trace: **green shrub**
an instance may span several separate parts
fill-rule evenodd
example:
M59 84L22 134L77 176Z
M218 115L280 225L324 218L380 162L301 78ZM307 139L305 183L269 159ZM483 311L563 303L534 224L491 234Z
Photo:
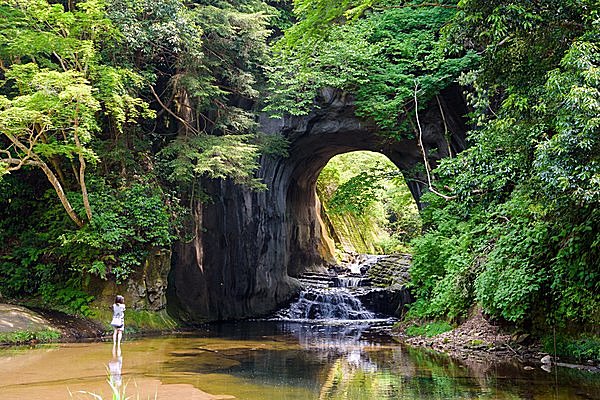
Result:
M600 360L600 337L593 335L583 335L577 338L571 337L564 335L556 335L556 355L562 357L573 358L580 361L593 360ZM542 344L544 351L550 354L555 354L554 343L554 339L553 335L549 335L542 338Z
M19 331L3 333L0 333L0 343L13 344L21 344L30 342L35 341L44 343L51 342L58 340L62 336L59 332L52 330L43 330L41 331Z

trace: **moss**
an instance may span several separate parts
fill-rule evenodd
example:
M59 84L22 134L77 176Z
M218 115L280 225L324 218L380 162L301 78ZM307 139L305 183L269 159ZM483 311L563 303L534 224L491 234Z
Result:
M364 254L379 254L383 250L377 244L384 234L383 230L376 223L374 219L366 216L356 216L352 214L340 214L328 213L328 222L333 226L329 228L335 231L335 237L342 243L338 243L344 250Z
M421 336L432 337L451 330L453 329L452 325L444 321L434 321L429 323L413 325L406 328L405 334L409 336Z
M7 344L22 344L26 343L35 342L47 343L56 341L61 338L60 332L53 330L49 330L33 331L22 331L8 332L0 333L0 343Z
M155 311L140 311L127 309L125 313L125 329L126 333L138 333L162 331L170 331L176 329L180 326L178 322L168 315L165 310ZM112 316L112 312L107 309L101 309L95 308L92 313L92 319L100 323L108 331L112 330L110 323Z
M470 347L471 346L479 346L483 344L484 344L483 340L479 339L474 339L469 342Z

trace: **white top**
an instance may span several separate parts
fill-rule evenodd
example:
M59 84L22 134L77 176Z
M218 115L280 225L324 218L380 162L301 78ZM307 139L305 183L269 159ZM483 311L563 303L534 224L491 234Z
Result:
M116 303L114 304L113 305L113 319L116 318L120 318L118 319L124 320L124 314L125 306L124 304L120 304Z

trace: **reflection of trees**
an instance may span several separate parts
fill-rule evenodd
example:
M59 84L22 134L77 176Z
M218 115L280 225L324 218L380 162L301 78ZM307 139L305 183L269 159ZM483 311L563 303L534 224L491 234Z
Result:
M555 393L554 374L547 374L540 370L523 372L522 368L508 365L470 364L420 349L407 349L396 343L391 343L364 324L309 324L277 322L278 332L267 329L239 340L208 339L170 353L174 357L168 361L168 369L196 373L217 372L223 376L229 375L243 379L235 381L245 385L260 386L264 391L273 389L280 394L273 398L315 398L325 400L460 399L505 400L543 398L568 399L576 397L574 388L592 398L597 395L598 379L587 382L574 374L568 380L564 373L560 375L559 388ZM249 333L244 327L241 332Z
M389 382L386 382L386 378L392 375L377 373L377 368L369 369L364 369L362 364L354 364L349 362L347 358L338 358L331 367L319 394L319 400L332 399L382 399L387 397L386 392Z
M420 351L408 351L398 348L384 350L364 347L358 356L351 352L337 357L325 374L324 382L320 390L319 400L345 400L378 399L425 399L438 400L472 398L483 399L501 399L506 400L522 398L516 388L504 387L500 391L496 386L495 379L486 374L473 377L471 371L462 364L447 357L437 356Z

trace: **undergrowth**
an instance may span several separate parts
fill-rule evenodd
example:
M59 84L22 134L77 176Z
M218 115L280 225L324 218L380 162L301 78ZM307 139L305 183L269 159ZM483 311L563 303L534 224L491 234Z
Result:
M542 338L541 343L542 341L543 350L551 354L556 354L557 356L575 359L579 361L596 360L596 361L600 360L600 337L593 335L582 335L578 337L574 337L563 335L556 335L556 352L554 345L554 339L553 335L549 335Z
M9 344L21 344L33 342L49 343L50 342L57 341L61 336L60 332L52 330L44 330L40 331L24 331L6 332L0 333L0 343Z
M178 323L168 315L165 310L157 311L147 311L126 309L125 314L125 333L127 334L154 331L174 330L178 327ZM109 331L113 330L110 324L112 316L112 311L101 309L93 309L91 318L101 323Z
M453 329L453 326L448 323L444 321L436 321L417 325L412 325L405 329L405 334L409 336L419 336L432 337L451 330Z

